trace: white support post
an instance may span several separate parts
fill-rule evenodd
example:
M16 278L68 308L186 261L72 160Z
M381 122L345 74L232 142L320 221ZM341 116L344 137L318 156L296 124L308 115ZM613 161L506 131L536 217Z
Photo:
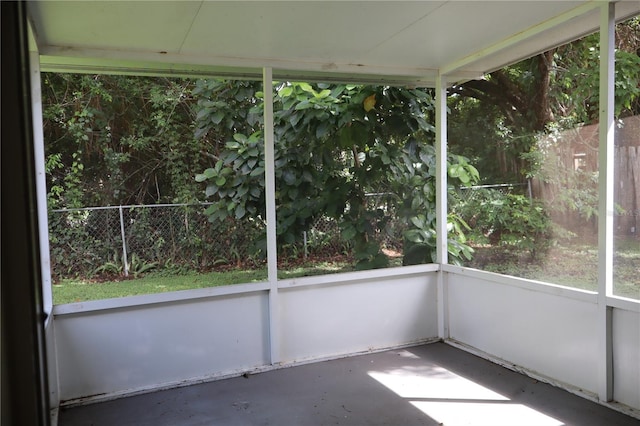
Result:
M275 163L274 140L273 111L273 81L271 68L263 68L264 115L264 136L265 186L267 235L267 250L268 280L270 284L269 299L269 309L270 351L271 363L276 365L280 360L279 348L280 344L279 339L277 265L276 222L275 181Z
M437 262L443 265L448 263L448 257L447 242L448 238L447 227L447 215L448 211L447 203L447 100L446 79L440 73L436 80L436 204L436 226ZM438 333L440 338L445 339L449 337L447 291L444 274L441 268L438 275L437 287L438 293Z
M436 204L437 262L441 264L448 264L447 240L448 238L447 231L447 158L447 104L446 81L444 77L439 75L436 81L436 189Z
M598 326L599 348L599 379L598 396L601 401L610 401L613 397L612 346L611 335L612 310L608 303L608 297L613 294L613 228L614 206L614 159L615 129L614 125L615 55L615 7L613 3L604 3L601 9L600 32L600 81L599 104L599 207L598 230L598 304L599 314Z
M128 258L125 229L123 213L123 207L121 204L118 209L119 213L119 217L120 227L122 246L122 259L124 276L127 277L129 276L128 265Z
M35 164L36 180L37 213L38 219L42 285L43 309L47 316L47 322L51 319L52 308L53 304L51 280L50 257L48 224L45 156L42 111L42 102L39 57L38 51L32 51L29 57L32 110L32 120Z
M57 414L60 401L59 396L59 387L55 341L54 337L53 304L48 219L44 138L42 110L42 98L40 60L33 34L29 25L30 46L29 59L33 137L34 150L36 195L38 223L38 237L39 241L43 312L47 315L44 325L45 333L48 375L48 396L53 424L57 423Z

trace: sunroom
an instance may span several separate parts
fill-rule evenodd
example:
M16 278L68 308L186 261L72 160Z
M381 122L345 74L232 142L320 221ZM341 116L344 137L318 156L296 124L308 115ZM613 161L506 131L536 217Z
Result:
M615 292L614 247L618 162L614 160L616 151L614 25L640 14L639 1L513 1L340 2L326 1L273 2L163 1L157 2L63 1L28 1L22 23L28 36L35 170L39 239L41 265L48 394L53 423L58 423L58 409L92 404L164 390L330 360L394 350L402 357L417 357L410 349L433 343L468 352L640 420L640 295ZM264 173L266 208L266 279L236 285L54 305L51 290L40 79L41 72L197 77L261 80L265 89L281 81L368 84L393 87L435 88L436 262L297 278L281 278L278 267L273 91L264 89ZM458 85L599 30L599 116L596 141L598 180L596 288L585 290L546 280L533 280L450 264L448 257L448 127L447 98ZM455 425L450 412L466 409L460 405L441 412L433 407L438 393L422 402L424 420ZM395 392L392 384L409 373L401 367L382 371L371 368L368 376ZM351 419L349 424L377 424L375 420ZM539 424L565 424L546 416ZM463 397L447 396L449 404L461 403ZM640 168L627 167L619 173L632 173ZM580 152L572 159L582 167ZM317 424L298 419L291 424ZM640 200L637 185L631 198Z

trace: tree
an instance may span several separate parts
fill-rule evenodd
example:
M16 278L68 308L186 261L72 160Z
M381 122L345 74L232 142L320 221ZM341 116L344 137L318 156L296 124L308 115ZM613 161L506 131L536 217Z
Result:
M287 82L277 84L274 109L277 222L278 237L281 244L290 243L319 216L325 215L339 221L344 239L353 241L357 268L384 267L389 260L382 252L376 236L384 232L391 217L396 214L403 218L409 228L405 234L405 261L412 263L432 260L435 246L435 154L433 146L433 100L431 90ZM255 83L235 85L224 81L210 80L199 86L198 135L218 138L221 131L231 136L216 155L218 159L215 166L196 176L196 181L207 182L206 193L214 201L208 212L213 220L222 220L231 216L240 219L250 216L265 218L263 138L261 120L262 94ZM462 156L449 156L449 175L453 183L468 184L478 179L477 171ZM470 255L470 248L463 244L463 235L460 231L450 240L449 249L454 259ZM387 205L367 205L367 193L385 193ZM230 108L223 98L230 95L244 106L240 109ZM457 218L451 217L452 226L459 231L463 225Z
M191 94L194 84L193 80L120 76L61 74L43 73L43 112L49 203L50 208L122 204L151 203L195 200L201 195L191 179L194 173L210 164L207 156L200 154L210 150L192 135L194 119Z
M452 112L449 141L454 151L470 157L482 172L483 178L490 181L499 178L505 181L520 181L528 174L535 173L535 165L521 155L535 150L538 134L573 127L579 124L590 124L598 121L599 53L599 35L596 33L491 73L479 80L473 80L451 88L450 108ZM616 118L640 114L640 16L616 25Z
M597 212L597 168L574 168L573 146L562 146L562 136L568 130L595 123L599 120L599 34L592 34L574 42L559 47L489 74L482 79L452 87L449 103L451 109L449 140L452 151L466 156L479 169L485 183L520 183L531 177L550 185L557 194L553 203L548 203L547 211L556 213L556 217L566 217L567 212L576 211L585 220L590 220ZM621 118L640 114L640 16L616 25L615 117ZM590 229L581 222L579 230Z

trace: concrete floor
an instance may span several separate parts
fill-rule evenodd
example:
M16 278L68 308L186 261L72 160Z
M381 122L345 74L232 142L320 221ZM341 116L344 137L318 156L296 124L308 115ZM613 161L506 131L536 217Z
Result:
M595 426L639 426L640 421L561 390L513 372L443 343L432 344L311 364L137 396L96 404L60 410L59 421L60 426L195 425L413 425L553 426L558 425Z

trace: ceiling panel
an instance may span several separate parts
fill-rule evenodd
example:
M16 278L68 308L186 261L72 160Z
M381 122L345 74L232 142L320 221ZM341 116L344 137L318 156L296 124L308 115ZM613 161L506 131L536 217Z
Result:
M216 55L230 57L278 58L283 57L306 62L325 62L354 63L362 56L437 8L443 2L413 2L400 5L396 2L224 2L205 2L181 51L186 54L198 54L212 49Z
M178 51L188 33L201 5L201 1L142 1L44 1L30 4L30 8L37 40L43 45L65 47L88 47L96 49L149 51L153 52Z
M449 2L435 12L423 18L416 24L381 45L377 52L377 61L390 59L397 62L406 62L418 66L437 68L489 46L497 41L503 40L532 26L532 23L544 22L548 18L575 8L581 2L552 2L544 8L539 7L541 2L530 1L500 2L465 2Z
M191 72L260 77L262 67L274 67L274 75L326 79L395 81L431 85L438 70L445 70L453 80L471 78L573 39L597 28L599 2L585 0L525 1L136 1L49 1L29 2L29 12L44 68L112 72L170 72L187 74ZM616 8L623 14L640 13L640 0L618 2Z

